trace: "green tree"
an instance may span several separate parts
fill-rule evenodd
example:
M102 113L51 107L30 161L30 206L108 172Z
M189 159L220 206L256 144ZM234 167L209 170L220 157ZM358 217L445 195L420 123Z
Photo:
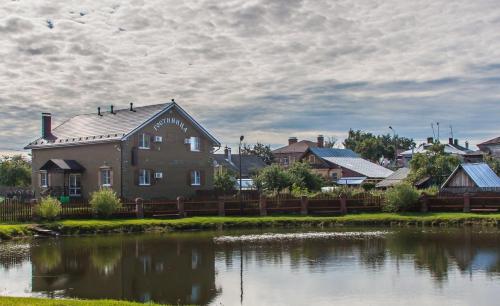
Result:
M252 146L248 144L243 144L242 151L240 152L244 155L256 155L260 157L267 165L270 165L273 161L273 156L272 151L270 147L270 145L265 145L259 142L258 142Z
M31 183L31 164L22 157L22 155L16 155L11 157L3 157L0 163L0 185L8 186L21 187L28 187Z
M407 181L413 184L426 177L431 177L436 185L441 185L460 163L460 159L454 155L446 154L444 151L444 145L436 143L429 148L426 153L418 153L414 154L410 163L410 172L407 178Z
M353 131L355 130L349 129L348 136L344 141L344 148L350 149L359 154L364 158L373 161L378 161L382 156L390 159L394 159L395 153L395 148L406 150L415 145L413 139L398 136L398 135L393 136L389 134L381 135L377 135L359 130Z
M274 164L264 168L254 177L254 183L258 190L262 190L271 192L275 192L279 194L280 191L290 188L291 184L291 180L289 174L285 171L278 165Z
M489 166L497 175L500 175L500 159L494 157L489 155L484 155L483 159Z
M234 175L228 171L224 171L226 170L216 173L214 180L214 188L216 191L221 193L225 195L233 193L235 191L236 179Z
M300 162L295 162L287 171L289 175L290 181L293 186L308 190L309 191L315 191L320 190L324 182L322 177L316 174L311 171L311 167L308 163Z

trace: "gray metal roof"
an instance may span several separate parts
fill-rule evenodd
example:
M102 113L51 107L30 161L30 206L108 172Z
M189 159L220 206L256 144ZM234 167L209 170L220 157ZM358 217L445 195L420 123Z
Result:
M257 155L241 155L242 177L249 177L257 171L267 166L265 162ZM225 154L214 154L213 156L216 163L225 167L235 173L239 173L239 156L236 154L231 156L231 163L227 158Z
M403 181L408 175L410 171L410 169L405 167L398 169L389 176L375 185L378 188L384 188L391 187Z
M500 179L490 167L485 163L465 163L467 164L462 164L458 166L443 185L445 187L450 180L461 167L474 182L479 188L500 188Z
M329 162L358 173L369 178L386 178L394 172L379 165L371 162L360 157L354 152L348 149L326 148L310 148L311 152L317 156Z
M126 109L115 110L113 115L111 112L101 112L102 116L97 115L97 113L78 115L67 120L52 130L53 139L49 140L39 138L28 145L25 149L59 146L76 145L98 143L113 141L119 141L125 138L174 106L183 115L218 145L218 141L189 115L179 106L175 102L167 103L134 108L134 112Z

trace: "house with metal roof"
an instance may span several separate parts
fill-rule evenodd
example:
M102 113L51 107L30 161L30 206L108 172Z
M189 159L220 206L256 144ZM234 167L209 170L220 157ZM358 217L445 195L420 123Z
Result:
M307 140L302 140L298 141L297 137L290 137L288 140L288 145L274 150L272 152L274 158L274 162L286 168L295 162L300 160L300 159L310 147L324 147L324 136L319 135L316 142L311 141Z
M390 175L378 183L376 184L376 188L389 188L401 183L405 180L410 172L410 168L402 167L404 168L400 168L395 171Z
M358 185L364 183L376 183L386 178L394 172L391 170L362 158L357 154L351 150L347 149L331 148L323 148L313 147L308 149L301 159L301 160L309 163L314 171L326 179L337 183L351 185Z
M468 142L465 143L465 147L460 145L458 139L449 138L447 143L444 143L444 153L458 156L462 161L470 154L474 152L471 149L470 151ZM398 160L400 160L400 164L405 167L407 167L414 154L420 153L424 153L428 152L429 148L435 144L434 139L435 138L429 137L426 143L421 143L418 147L404 151L398 154Z
M231 154L231 148L226 147L223 154L214 154L214 165L216 173L223 171L229 171L233 173L237 176L239 176L240 164L240 156L237 154ZM267 166L266 164L259 156L255 155L241 154L241 177L244 179L249 179L261 169Z
M464 192L491 191L496 191L500 192L500 179L490 167L485 163L467 163L457 166L457 167L443 184L441 188L446 191L457 192L463 193Z
M496 138L491 139L481 143L477 145L480 150L495 157L500 158L500 137L496 137Z
M97 112L74 116L52 129L52 117L50 113L42 113L42 136L27 145L26 149L32 149L32 179L36 196L50 195L74 198L87 198L91 192L103 188L111 188L120 196L131 199L141 197L146 199L157 198L170 198L193 195L198 190L213 189L213 164L212 160L213 148L221 145L218 140L174 101L170 103L136 107L131 102L130 107L116 110L112 105L108 111L102 111L99 107Z

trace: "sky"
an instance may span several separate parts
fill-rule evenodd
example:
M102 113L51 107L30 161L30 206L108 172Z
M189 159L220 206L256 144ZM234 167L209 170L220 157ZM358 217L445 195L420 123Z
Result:
M248 143L261 142L277 147L286 144L288 137L295 136L301 139L315 139L318 134L343 140L350 128L379 133L391 133L388 127L393 126L397 134L421 141L432 135L431 122L440 122L440 138L446 142L452 125L455 138L474 144L500 135L500 6L497 0L425 0L419 1L387 0L344 0L200 1L140 0L132 1L104 0L52 1L5 0L0 5L0 151L18 150L40 135L40 112L52 112L54 126L75 114L94 112L98 106L124 108L132 101L136 106L168 102L173 98L223 143L234 146L241 134Z

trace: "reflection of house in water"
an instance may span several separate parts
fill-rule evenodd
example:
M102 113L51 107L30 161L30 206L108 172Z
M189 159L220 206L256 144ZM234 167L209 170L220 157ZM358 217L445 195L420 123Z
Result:
M33 292L42 292L52 295L56 292L66 297L97 299L119 299L145 302L150 301L173 304L207 304L217 295L215 284L214 248L210 239L177 239L166 236L134 237L113 236L115 237L63 239L51 243L32 247L33 273Z

